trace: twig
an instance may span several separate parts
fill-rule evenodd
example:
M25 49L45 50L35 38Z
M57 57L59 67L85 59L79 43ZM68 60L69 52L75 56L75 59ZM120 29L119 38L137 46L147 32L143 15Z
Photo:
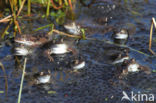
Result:
M0 24L2 22L6 22L11 20L9 19L13 16L11 15L8 16L0 20Z
M22 91L24 78L25 70L26 66L27 58L25 58L24 63L23 71L21 81L19 93L18 98L18 103L20 103Z
M21 31L18 21L15 21L15 25L17 26L19 33L20 35L21 33Z

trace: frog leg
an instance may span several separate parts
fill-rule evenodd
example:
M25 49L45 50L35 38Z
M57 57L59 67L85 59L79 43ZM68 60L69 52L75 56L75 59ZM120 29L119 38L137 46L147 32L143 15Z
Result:
M149 67L145 66L140 66L139 69L143 71L147 74L150 74L151 73L151 69Z

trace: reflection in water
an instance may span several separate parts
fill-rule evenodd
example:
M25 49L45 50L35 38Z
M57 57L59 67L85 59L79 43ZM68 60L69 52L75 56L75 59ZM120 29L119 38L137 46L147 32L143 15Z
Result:
M7 76L6 71L3 64L0 62L0 66L3 72L5 83L5 93L7 97L8 89L8 80Z

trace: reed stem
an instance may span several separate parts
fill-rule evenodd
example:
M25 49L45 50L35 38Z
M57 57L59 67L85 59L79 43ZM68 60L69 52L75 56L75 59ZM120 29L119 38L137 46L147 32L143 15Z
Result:
M48 17L50 13L50 0L48 0L47 10L46 13L46 17Z
M66 0L64 0L66 6L68 6L68 1Z
M28 0L28 16L32 15L31 14L31 0Z
M0 62L0 66L4 74L5 82L5 92L7 96L8 86L8 81L6 72L3 64Z
M19 9L21 5L21 0L19 0Z
M27 58L25 58L24 63L23 71L21 81L19 93L18 99L18 103L20 103L21 99L22 90L23 86L24 77L25 71L26 66Z
M5 29L1 36L2 39L4 39L5 35L13 21L11 20Z

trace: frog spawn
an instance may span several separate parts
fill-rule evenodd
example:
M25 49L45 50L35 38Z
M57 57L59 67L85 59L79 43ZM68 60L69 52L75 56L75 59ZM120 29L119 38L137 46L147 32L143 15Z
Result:
M54 61L52 57L50 56L53 54L57 55L64 54L71 52L72 52L71 48L70 50L68 44L61 42L63 43L59 43L53 44L53 45L50 50L49 52L48 50L48 59L49 57L50 61ZM122 64L125 60L129 60L130 58L128 54L129 53L120 53L116 59L113 59L115 60L111 63L115 65L118 64ZM71 66L72 69L73 67L73 70L78 70L84 68L85 66L86 65L84 60L75 59L75 60ZM129 65L129 67L127 67L127 70L125 70L123 68L122 73L125 74L129 74L127 73L130 72L137 72L139 71L138 67L139 68L143 69L144 68L139 65L139 64L135 64L133 65ZM127 40L128 38L128 34L126 30L125 29L121 29L120 32L117 32L114 37L116 39L122 40L125 39ZM16 55L23 54L22 55L24 54L26 54L26 56L29 52L24 49L22 50L23 49L16 48L17 53ZM73 30L77 30L77 27L75 23L71 23L74 28L72 31L72 32L70 31L68 31L76 35L78 34L74 32L73 31ZM45 81L48 80L49 76L44 76L42 80L42 78L39 78L39 81L45 80ZM69 28L71 29L71 27L65 26L66 29L70 29ZM20 43L22 42L18 42L17 41L15 42ZM80 29L79 25L78 28L79 29ZM23 51L24 50L24 53L22 54ZM127 72L125 71L129 71L128 72ZM23 42L22 44L24 44ZM25 45L27 45L26 43ZM44 83L44 81L42 82Z
M93 15L95 16L95 14L97 18L96 18L93 20L100 24L103 23L101 24L108 23L110 20L111 22L111 18L112 20L114 16L112 15L116 8L116 5L108 2L98 2L93 5L91 7L92 11L91 9L92 12L90 12L90 15L94 16Z
M38 54L40 55L41 54L37 53L38 51L38 49L43 49L43 50L44 51L40 53L44 53L46 54L45 58L47 56L50 61L55 62L55 61L52 56L55 55L57 56L62 55L67 54L72 52L72 55L75 57L79 55L78 53L77 55L77 50L72 50L74 49L70 47L72 46L67 43L63 41L63 39L60 39L62 40L56 42L57 41L50 40L52 41L48 41L48 38L46 42L43 42L39 41L39 40L43 39L41 38L40 37L38 41L36 37L37 36L33 36L29 35L30 36L26 35L28 36L21 36L21 39L20 37L15 39L15 41L19 46L20 47L15 47L15 55L20 56L28 56L30 57L32 55L38 55ZM43 75L46 73L42 72L36 77L36 84L44 84L49 83L49 81L51 77L50 75ZM81 61L77 59L76 59L74 63L75 64L69 67L72 68L74 70L76 69L77 70L81 69L85 67L85 60ZM74 33L72 34L77 35L77 33L73 32L73 29L71 33ZM34 46L34 44L37 44L37 46ZM78 29L79 30L80 30L79 26ZM68 26L67 29L69 29ZM56 62L57 63L59 64L60 63ZM42 48L46 48L44 49ZM41 43L38 43L39 42Z
M51 62L55 62L55 58L54 60L53 55L57 56L58 54L58 56L63 55L65 55L71 52L72 52L72 55L68 55L72 57L73 55L74 57L80 55L76 53L78 52L77 51L71 48L69 48L69 45L65 43L61 43L57 44L58 43L54 44L53 43L52 47L49 48L51 49L45 49L45 51L43 52L47 57L50 61ZM16 47L15 49L16 51L15 55L20 56L26 56L31 55L36 52L38 51L36 50L34 50L30 48L30 51L28 48L24 47ZM83 61L76 58L77 59L73 58L75 59L74 62L70 68L74 69L72 70L77 70L81 69L85 67L85 63L84 59ZM44 80L45 78L45 80L49 78L48 76L44 76L43 79ZM57 64L61 64L57 61L56 62ZM42 81L42 78L40 78L39 81ZM65 58L64 56L61 57ZM68 65L70 65L69 63Z

